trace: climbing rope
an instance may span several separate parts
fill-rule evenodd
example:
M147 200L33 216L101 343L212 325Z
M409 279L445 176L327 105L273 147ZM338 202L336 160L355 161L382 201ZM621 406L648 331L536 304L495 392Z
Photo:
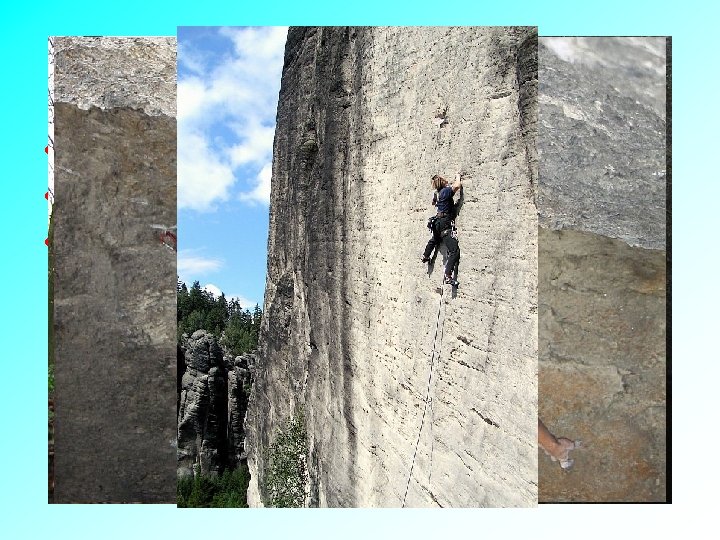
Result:
M436 326L433 341L433 348L431 357L431 361L424 406L422 420L415 447L411 465L406 485L406 489L403 499L402 508L404 508L415 463L418 449L425 421L428 405L430 402L431 415L433 409L430 395L434 371L435 360L440 358L441 348L438 346L436 354L436 347L438 343L438 333L440 330L440 346L442 343L442 339L444 327L444 316L442 328L440 324L440 317L442 310L445 305L444 298L444 283L441 289L439 306L436 321ZM434 442L432 440L430 474L432 473L432 453L434 449ZM432 424L430 428L432 431Z
M434 438L433 434L434 416L434 400L433 396L429 396L430 418L430 439L431 443L429 472L428 477L428 486L431 482L433 464L434 448ZM444 332L444 316L443 319L443 324L441 328L439 341L442 343ZM434 379L431 366L432 390L428 392L434 394L435 379ZM439 351L437 357L439 360Z

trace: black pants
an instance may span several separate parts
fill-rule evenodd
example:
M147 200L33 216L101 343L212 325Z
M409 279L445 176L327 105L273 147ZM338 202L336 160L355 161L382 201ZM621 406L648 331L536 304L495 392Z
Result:
M445 268L445 275L457 275L458 268L460 257L460 250L458 240L452 236L452 221L450 217L446 216L437 219L433 230L433 235L427 244L423 256L429 259L433 251L441 242L445 244L448 254L448 259Z

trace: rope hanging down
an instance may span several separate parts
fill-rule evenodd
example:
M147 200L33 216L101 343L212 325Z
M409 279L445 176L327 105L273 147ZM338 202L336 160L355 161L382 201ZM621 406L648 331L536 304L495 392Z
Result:
M422 419L420 428L413 455L411 466L407 480L405 493L403 499L402 508L404 508L415 463L420 440L425 421L428 405L431 401L430 395L431 385L433 379L434 367L436 358L439 359L441 352L441 347L436 348L438 341L438 333L441 329L440 320L440 315L445 304L444 299L444 284L441 289L439 306L436 321L436 326L433 341L433 346L430 369L428 380ZM441 332L440 343L440 347L442 343L442 334ZM444 326L444 316L443 318L443 328Z

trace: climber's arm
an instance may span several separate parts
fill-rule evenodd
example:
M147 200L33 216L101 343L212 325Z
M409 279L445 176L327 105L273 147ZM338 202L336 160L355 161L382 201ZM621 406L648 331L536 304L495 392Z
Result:
M453 194L457 192L458 190L462 188L462 182L460 173L458 173L452 186Z

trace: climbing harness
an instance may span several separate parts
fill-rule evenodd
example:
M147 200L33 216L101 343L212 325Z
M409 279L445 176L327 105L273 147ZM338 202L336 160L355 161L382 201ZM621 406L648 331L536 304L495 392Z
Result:
M434 439L432 439L432 424L434 420L433 404L431 395L435 362L440 358L444 327L444 313L442 319L442 325L440 316L445 306L444 287L441 287L440 300L436 321L436 326L433 341L433 347L429 374L425 399L425 404L419 432L406 485L402 506L404 509L415 463L420 440L424 426L427 412L429 406L431 413L431 423L430 427L431 439L430 468L429 480L431 478L432 472L432 457L434 449ZM438 343L438 333L440 333L439 346Z
M434 215L429 218L427 223L427 227L430 231L434 233L434 228L436 220L437 222L438 216Z
M457 239L458 237L457 228L455 225L455 220L451 221L450 226L444 230L440 233L439 233L441 238L445 238L449 233L451 237Z

